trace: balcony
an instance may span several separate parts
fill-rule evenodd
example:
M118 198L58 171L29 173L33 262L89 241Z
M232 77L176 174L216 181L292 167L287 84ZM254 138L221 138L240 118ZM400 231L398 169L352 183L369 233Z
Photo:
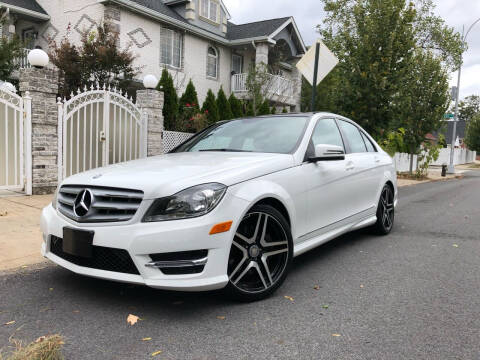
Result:
M19 65L20 68L27 68L31 67L27 59L28 55L31 50L32 49L22 49L22 53L20 57L15 60L15 63Z
M264 92L267 96L269 100L287 104L295 104L293 97L294 95L295 83L294 81L281 76L268 74L269 79L265 85ZM246 73L232 75L232 79L231 88L237 97L244 99L248 98L247 80L248 74Z

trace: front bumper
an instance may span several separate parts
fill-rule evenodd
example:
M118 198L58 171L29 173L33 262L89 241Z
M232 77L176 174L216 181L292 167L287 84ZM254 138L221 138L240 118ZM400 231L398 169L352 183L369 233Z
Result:
M60 214L50 205L43 209L41 220L41 227L44 239L41 251L43 256L59 265L76 273L92 277L122 282L146 285L153 288L183 291L204 291L224 288L228 282L227 270L228 258L234 233L239 221L249 204L244 200L231 195L227 192L221 204L210 213L202 217L191 219L164 222L144 223L137 221L127 223L91 224L80 224L73 221ZM119 272L109 271L77 265L51 252L52 235L62 239L64 227L95 231L93 246L127 250L140 275ZM182 275L167 275L157 268L146 266L153 261L149 254L157 254L188 251L208 250L208 259L201 273ZM214 224L234 220L229 232L212 235L208 234Z

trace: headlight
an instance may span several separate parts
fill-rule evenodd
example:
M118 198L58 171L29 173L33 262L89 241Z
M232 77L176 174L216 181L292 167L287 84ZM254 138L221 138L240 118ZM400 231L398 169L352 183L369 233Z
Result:
M57 209L57 202L58 194L60 186L61 185L58 185L54 193L52 200L52 207L55 209Z
M202 216L210 212L216 207L223 197L227 188L225 185L217 183L210 183L192 187L184 190L172 196L157 199L151 206L144 217L143 222L151 222L173 220L192 218Z

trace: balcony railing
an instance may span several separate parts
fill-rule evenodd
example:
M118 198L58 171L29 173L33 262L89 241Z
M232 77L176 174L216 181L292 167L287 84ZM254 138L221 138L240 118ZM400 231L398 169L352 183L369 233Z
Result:
M29 68L31 67L29 63L27 58L29 53L32 50L30 49L22 49L22 52L19 58L15 59L17 65L18 64L20 68Z
M264 91L271 96L275 95L279 97L283 97L288 98L293 96L295 84L292 80L277 75L273 75L269 74L269 80L266 82ZM247 81L248 73L243 73L241 74L236 74L232 76L232 91L238 93L245 93L248 91L247 86Z

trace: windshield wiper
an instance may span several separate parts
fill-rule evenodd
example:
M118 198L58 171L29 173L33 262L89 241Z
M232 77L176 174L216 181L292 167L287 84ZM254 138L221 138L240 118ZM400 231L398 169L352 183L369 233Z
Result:
M253 152L248 150L230 149L224 148L220 148L218 149L203 149L198 151L201 152Z

